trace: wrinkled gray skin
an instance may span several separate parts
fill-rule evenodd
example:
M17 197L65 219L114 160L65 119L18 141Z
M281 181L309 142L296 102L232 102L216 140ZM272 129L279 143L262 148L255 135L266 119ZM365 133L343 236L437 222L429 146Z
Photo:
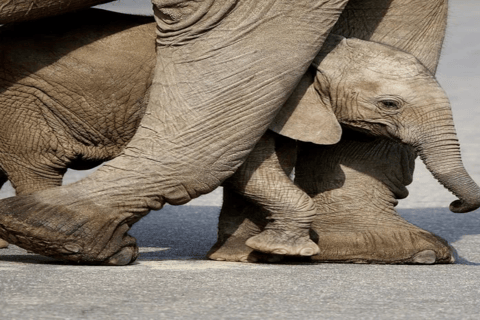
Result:
M346 154L337 163L353 166L368 176L359 179L353 172L350 179L338 177L333 172L346 169L338 169L329 162L328 151L316 156L319 151L314 148L309 152L309 145L303 146L295 179L299 186L317 200L310 222L304 214L298 224L303 223L304 236L309 240L312 222L324 219L326 214L338 218L351 210L330 210L334 196L329 195L330 186L355 181L356 189L347 185L343 187L343 200L348 208L349 197L354 198L369 185L376 184L358 199L367 203L355 208L361 212L371 207L370 202L378 201L377 205L386 217L393 207L394 197L405 197L408 193L404 186L411 182L413 171L413 156L408 156L417 144L417 137L425 134L423 125L434 115L441 114L444 119L451 118L448 98L428 69L411 55L381 44L354 39L341 39L329 37L314 65L319 61L315 73L315 93L319 95L316 106L332 113L343 124L376 136L399 140L413 147L404 151L398 145L378 142L368 144L342 143L342 147L332 148L333 157L343 149ZM266 136L261 140L242 167L226 182L240 190L251 200L267 209L269 219L274 221L257 228L263 231L251 233L244 239L247 246L265 253L289 254L277 239L284 239L283 243L299 242L299 228L291 221L296 217L283 214L290 211L280 208L288 186L277 177L283 174L286 181L294 162L285 155L285 142L280 142L276 150L275 136ZM451 260L450 251L445 242L439 242L437 238L423 231L422 235L435 240L437 246L441 246L438 259L432 249L424 249L402 259L412 258L414 262L424 262L425 255L431 258L426 262L443 262ZM411 239L410 233L402 234L395 225L401 222L401 218L395 217L396 221L392 230L379 219L370 234L389 232L406 244L401 249L409 247L404 239ZM259 196L276 189L282 189L276 202L265 204L265 196L259 200ZM317 239L323 237L326 230L335 230L335 224L330 224L330 228L325 228L326 224L316 222ZM215 251L225 240L223 236L208 256L213 259L223 259ZM382 254L382 246L394 248L380 236L376 250ZM284 128L304 106L300 103L290 115ZM355 237L344 236L344 241L355 245ZM250 253L235 258L241 260L249 260ZM291 197L293 204L301 203L300 197ZM345 247L340 242L335 250L340 251ZM448 125L454 129L451 121L437 126ZM363 228L370 225L366 216ZM362 223L355 223L356 228L361 228ZM324 242L316 240L320 246L325 246ZM237 216L246 216L241 211ZM402 227L410 226L405 221ZM373 234L367 239L376 239ZM225 228L225 223L221 223L221 228Z
M4 68L0 81L3 125L0 134L0 156L2 185L9 178L19 196L61 185L66 168L87 169L118 155L132 137L144 113L145 107L144 98L151 83L151 71L154 67L155 59L153 18L126 15L100 10L91 9L82 12L4 27L0 31L0 48L3 53L1 64ZM313 201L282 174L271 180L285 179L284 184L294 192L284 201L258 191L260 199L266 198L271 201L264 206L273 207L289 212L292 204L306 200L314 210ZM305 236L307 244L295 246L295 241L288 241L293 250L302 250L301 255L313 255L319 248ZM240 182L230 187L241 193L243 189ZM242 172L256 170L250 165L245 165ZM265 141L265 150L275 146Z
M310 231L310 237L320 247L320 252L310 258L314 261L377 263L416 263L425 264L454 262L454 251L444 239L410 224L395 212L396 201L408 195L405 185L411 184L414 167L414 156L413 149L387 139L369 137L361 133L346 129L340 142L331 146L314 145L310 143L299 143L298 157L292 150L292 141L287 138L276 137L276 149L269 159L277 159L287 174L291 171L296 162L295 182L313 198L317 212ZM224 188L224 202L219 219L217 243L211 248L207 256L212 260L250 262L277 262L285 260L286 256L258 252L247 246L248 240L265 230L270 213L231 189Z
M154 66L154 47L149 38L153 41L154 26L150 18L127 15L92 9L87 11L4 28L0 34L3 57L4 75L2 82L3 119L10 122L12 118L17 121L13 127L5 124L0 140L0 160L5 176L11 180L18 194L24 194L61 185L61 180L67 167L88 168L100 162L114 158L132 137L144 111L143 99L151 82L151 71ZM270 213L288 212L288 218L293 218L292 210L300 203L305 202L313 209L309 212L312 218L316 211L313 202L305 193L293 185L287 175L273 170L265 174L256 170L266 168L268 162L263 160L275 147L275 135L269 134L262 138L246 162L229 181L227 185L231 189L260 201ZM303 228L306 233L304 244L291 237L282 243L272 243L273 250L291 249L287 254L308 256L318 252L318 247L309 240L308 233L312 220L305 222L306 227L295 230L295 225L289 229L278 231L281 237L284 231L288 234L301 234ZM269 195L269 185L264 186L265 190L251 190L245 187L245 176L254 177L259 175L265 183L273 183L283 190L290 189L290 197L276 198ZM319 104L317 92L310 88L310 102L303 87L299 86L292 97L287 102L287 106L310 103ZM49 98L41 100L44 107L38 103L38 97L31 88L42 90ZM318 123L314 129L326 130L327 125ZM307 76L301 84L313 82ZM33 51L36 58L33 64L30 58ZM19 104L19 96L23 96L23 104ZM337 121L321 113L329 121ZM72 69L77 72L73 79L71 74ZM89 92L88 97L83 97L82 92ZM301 96L303 100L296 101L296 96ZM32 118L24 117L28 111ZM33 128L25 125L36 123ZM27 43L30 50L25 50Z
M410 184L413 171L414 148L386 140L361 143L350 135L333 147L300 143L299 160L296 164L296 183L316 200L317 214L314 219L311 238L320 246L320 253L312 258L321 261L346 261L392 263L415 263L452 262L453 250L441 239L406 222L395 211L396 199L405 197L409 194L404 186ZM404 1L414 6L405 6L399 1L381 3L374 1L350 1L333 30L337 34L385 43L413 54L433 73L436 69L445 32L447 13L447 1L424 1L421 6L413 1ZM224 201L219 223L218 240L209 253L211 259L234 261L255 261L262 259L277 261L280 256L266 256L254 251L244 243L265 229L267 213L228 189L224 189ZM290 149L281 146L276 152L285 171L289 171L295 158ZM357 10L367 3L371 10Z
M88 169L117 156L134 135L146 107L145 95L152 82L152 74L155 63L154 34L153 18L120 14L101 10L91 10L0 28L0 65L2 69L0 73L0 143L1 185L8 178L18 194L25 194L61 185L63 176L67 168Z
M130 226L153 209L158 210L166 203L182 204L197 196L212 191L239 168L292 92L320 49L326 37L344 9L348 1L308 0L295 1L279 0L178 1L154 0L154 12L158 26L156 67L146 112L137 132L125 149L118 157L86 179L74 184L7 199L0 201L0 235L38 253L73 261L119 265L126 264L136 259L139 251L134 239L126 234ZM440 142L443 159L449 158L451 167L460 167L452 173L449 169L437 167L430 148L430 141L423 141L417 146L438 178L463 200L453 208L458 211L471 210L479 206L480 191L461 167L456 140L449 134L447 143ZM404 10L402 18L413 16L408 10L438 6L438 1L429 6L420 1L395 0L387 7L384 0L372 6L367 0L360 4L363 13L374 12L380 3L384 6L380 10L384 18L392 12L393 19L399 18L397 10ZM398 30L397 26L390 26L392 35ZM381 24L377 23L372 29L376 30Z
M0 137L0 188L6 180L10 180L18 195L30 193L61 185L63 176L67 168L88 169L113 158L120 153L133 136L145 111L146 104L144 98L152 80L152 75L155 64L155 28L153 18L127 15L92 9L88 11L13 25L7 25L0 28L0 63L2 67L0 79ZM7 243L0 243L0 247L6 247Z

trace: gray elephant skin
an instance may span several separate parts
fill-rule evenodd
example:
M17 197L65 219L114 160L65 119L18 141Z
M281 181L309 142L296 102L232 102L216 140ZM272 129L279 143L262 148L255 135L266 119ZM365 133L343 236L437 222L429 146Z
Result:
M299 227L290 220L298 224L303 223L307 238L312 222L316 220L317 239L323 238L327 230L335 230L352 210L352 197L368 203L353 207L366 217L363 223L356 223L357 230L364 228L363 236L347 228L343 237L336 235L344 241L359 246L354 252L358 254L360 248L374 248L382 258L364 258L369 261L408 262L428 263L453 261L452 253L445 242L409 224L393 212L395 197L404 198L408 193L404 186L411 182L413 171L413 156L408 156L411 150L402 151L401 146L385 142L363 143L345 141L332 150L331 162L325 151L315 157L318 151L305 145L299 159L299 168L296 178L298 185L316 200L315 215L309 216L305 214L294 217L282 213L292 211L293 204L287 210L277 208L283 198L292 198L299 209L309 205L301 203L300 197L287 197L289 191L272 172L291 172L290 160L281 160L285 151L271 147L269 154L265 152L265 143L258 144L245 163L227 182L229 186L234 186L255 203L261 203L268 211L271 222L260 224L241 237L247 246L262 252L285 255L284 249L270 239L286 238L284 242L295 242ZM400 140L414 149L417 142L409 140L412 131L429 129L425 124L429 118L418 121L418 116L448 112L444 118L451 117L448 99L428 69L411 55L385 45L353 39L334 39L330 36L319 55L314 86L319 97L315 104L317 108L329 109L341 123L357 130L365 131L372 135ZM290 115L286 121L279 121L288 132L289 121L296 121L295 113L304 111L305 106L301 103L290 113L288 101L279 116L285 111ZM220 217L221 224L219 241L214 250L222 246L226 241L223 229L229 229L232 236L238 238L240 233L234 228L228 228ZM279 189L277 201L264 205L265 197L259 200L259 189L269 194L275 189ZM252 250L244 248L243 253L234 258L231 251L221 250L234 260L254 260L258 257L249 257ZM321 223L327 214L338 217L337 223ZM228 211L236 212L235 216L245 217L247 209L239 210L225 210L224 216L228 215ZM338 183L342 188L343 196L328 191ZM343 210L333 209L342 197L346 206ZM372 211L380 215L372 228L366 228L376 219L370 219ZM223 260L225 258L212 250L209 255L213 259ZM335 252L341 252L346 246L336 240ZM329 240L317 242L321 247L333 243ZM351 166L358 170L359 174L347 172ZM335 160L347 168L336 169ZM330 252L328 260L336 260L334 252ZM360 192L366 186L372 187L372 191ZM346 178L337 177L333 172L341 172ZM356 181L356 188L344 182ZM257 221L261 218L252 216L250 220ZM357 256L348 260L362 260ZM448 126L454 129L451 121ZM363 238L370 241L358 241Z
M408 224L394 212L395 198L403 198L409 193L398 185L410 183L407 172L413 169L405 159L415 158L414 148L384 140L377 146L375 142L358 144L357 139L343 141L324 152L321 147L310 144L301 144L299 159L296 165L296 173L303 172L308 174L296 175L295 182L307 193L313 197L317 205L318 214L314 218L313 231L317 236L311 237L320 245L320 252L314 259L321 261L337 261L399 263L413 263L453 262L452 255L445 241ZM426 1L421 3L414 1L350 1L331 32L343 35L387 44L413 54L434 74L436 69L445 33L447 12L447 1ZM224 189L224 202L219 222L218 241L209 253L212 259L236 261L255 261L263 257L244 244L247 239L259 233L267 223L265 212L228 189ZM327 174L331 184L322 182L316 172L323 173L321 163L337 169ZM365 156L359 157L352 154L352 144L358 154ZM283 155L286 162L285 169L292 160ZM342 161L356 163L347 167ZM268 258L277 261L279 256ZM396 184L389 182L393 176Z
M345 8L347 1L305 1L295 2L276 0L259 2L251 0L225 1L160 1L153 1L157 28L156 68L145 114L135 135L120 155L88 178L72 185L50 189L3 200L0 204L2 228L0 234L36 252L69 260L92 263L125 264L134 260L139 252L134 239L126 234L130 226L152 209L158 210L167 202L171 204L182 204L197 196L212 191L239 168L288 98L317 54L327 36ZM457 211L473 210L479 206L479 189L462 168L458 154L458 146L451 130L445 134L449 143L443 143L442 133L435 137L440 148L434 148L430 141L415 140L414 135L404 133L422 154L435 176L462 200L453 204L453 209ZM429 10L446 7L445 3L436 1L417 7L419 2L395 0L386 5L384 0L372 6L371 1L354 1L349 4L371 9L362 12L375 12L379 8L377 23L367 33L373 34L378 30L401 30L398 26L382 29L382 24L399 17L408 18L411 8ZM448 160L449 167L436 164L431 151L442 152ZM407 29L412 27L413 23L404 23ZM432 21L441 20L441 16L436 16ZM415 55L422 61L421 55Z
M11 134L11 127L5 126L2 147L4 151L0 163L20 195L61 185L61 177L67 167L87 167L114 157L133 136L135 125L139 123L145 105L142 101L151 82L149 70L154 68L154 47L147 37L153 38L154 25L152 19L91 9L77 14L70 14L4 29L2 35L3 65L10 66L5 74L10 76L11 82L5 81L3 100L11 102L5 105L4 114L19 120L14 127L20 132L27 132L31 135ZM231 189L248 197L251 190L241 185L245 181L239 177L260 175L261 181L274 181L277 188L285 189L290 188L292 193L287 199L275 199L274 203L263 203L268 211L282 213L304 198L313 204L312 200L303 192L292 184L289 178L281 171L272 170L264 159L279 143L276 135L270 134L263 137L247 160L227 184ZM340 129L330 107L324 106L316 91L312 89L305 91L301 84L287 102L286 112L290 114L291 108L300 105L298 112L308 113L309 117L316 116L315 130L320 126L322 134L315 139L334 144L338 139L332 131L339 135ZM31 112L37 110L38 118L50 119L32 128L24 126L37 118L27 119L21 115L25 110L16 106L14 95L35 87L42 91L52 100L57 101L54 110L40 108L35 99L25 99L33 103L24 107ZM308 233L312 220L306 223L306 245L297 244L298 254L306 256L318 253L318 247L310 241ZM81 77L89 80L83 82L76 81L74 86L69 71L72 67L78 73L84 70L89 73ZM290 238L281 248L277 242L269 252L277 253L295 245L295 239ZM33 144L37 136L42 136L43 141L60 141L55 148L47 148L51 145ZM49 65L34 65L29 61L30 53L25 49L25 43L30 44L30 51L35 52L36 60ZM78 92L91 92L87 110ZM371 49L375 50L375 44L359 41L366 53ZM268 191L273 188L266 185L264 189L256 192L256 200L266 190L268 199ZM124 97L123 92L128 92L128 100L107 100L113 97ZM131 70L136 70L135 77L131 76L126 80L121 78L126 74L132 74ZM301 82L309 86L312 82L309 75ZM73 54L66 53L64 48L77 48ZM91 120L89 124L77 123L79 119ZM292 145L291 141L283 143L283 150ZM211 258L226 259L217 252ZM127 43L131 46L115 47L120 43ZM288 154L293 155L296 149L290 147ZM49 101L41 100L45 106L50 106ZM335 55L336 64L343 64ZM98 144L104 137L107 144ZM13 137L27 140L12 141ZM25 150L19 151L17 146L23 146ZM117 83L118 87L112 87L111 82ZM111 116L120 113L116 120ZM25 70L32 71L25 77ZM311 205L314 216L316 207ZM101 129L107 130L99 136ZM94 65L101 61L101 67ZM78 136L87 137L82 141ZM349 64L359 64L351 60ZM332 123L321 123L327 120Z

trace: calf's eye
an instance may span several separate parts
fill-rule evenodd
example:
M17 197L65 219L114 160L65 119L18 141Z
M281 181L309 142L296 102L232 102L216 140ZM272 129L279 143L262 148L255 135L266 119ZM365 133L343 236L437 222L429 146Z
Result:
M378 106L383 109L388 110L396 110L400 109L401 105L401 103L397 101L393 100L382 100L378 102Z

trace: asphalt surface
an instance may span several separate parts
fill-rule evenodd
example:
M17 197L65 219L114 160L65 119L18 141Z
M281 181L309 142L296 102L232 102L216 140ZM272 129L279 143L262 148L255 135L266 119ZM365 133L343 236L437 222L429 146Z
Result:
M408 220L447 239L458 251L457 264L426 266L404 265L318 264L252 264L206 261L204 256L216 238L216 227L221 199L221 189L181 207L168 206L161 211L153 212L135 225L131 232L138 240L142 254L135 264L124 267L99 267L72 265L30 253L15 246L0 251L0 319L161 319L165 318L186 319L289 319L293 318L316 319L478 319L480 311L480 211L461 215L451 213L446 208L453 197L436 182L424 168L418 161L413 184L409 188L411 195L399 204L399 213ZM480 168L477 164L480 140L478 93L480 82L480 2L476 0L450 0L451 9L448 32L437 77L451 98L465 165L475 180L480 183ZM115 10L139 13L149 13L150 1L121 1L107 7ZM65 184L77 180L89 173L70 171L65 179ZM0 198L13 195L11 188L7 186L0 191Z
M169 207L159 212L153 212L133 227L131 234L137 237L142 253L139 260L133 265L124 267L99 267L70 265L26 252L16 247L2 251L0 257L0 318L5 319L157 319L167 318L190 319L316 319L320 318L343 319L375 318L380 319L426 318L434 319L478 319L480 299L478 285L480 277L480 237L478 233L480 221L478 215L455 215L443 209L401 210L402 215L411 221L446 238L458 250L459 263L452 265L420 266L408 265L312 264L251 264L209 261L203 258L206 252L215 241L218 207L198 206Z

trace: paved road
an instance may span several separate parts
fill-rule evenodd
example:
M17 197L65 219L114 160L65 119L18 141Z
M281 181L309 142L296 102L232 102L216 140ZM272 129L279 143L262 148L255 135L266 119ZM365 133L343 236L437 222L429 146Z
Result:
M0 256L0 318L31 319L160 319L164 318L195 319L205 318L214 319L317 319L321 318L342 319L374 318L383 319L424 318L434 319L478 319L480 304L479 288L480 270L479 229L480 217L473 215L456 216L443 209L402 210L403 215L418 225L442 235L456 247L460 256L460 263L455 265L420 266L354 265L328 264L297 264L281 265L247 264L209 261L202 258L214 241L218 207L199 206L168 207L160 212L152 213L134 227L132 234L137 237L143 253L136 264L125 267L91 267L67 265L14 248L3 251Z
M455 265L425 266L352 265L330 264L297 264L277 265L226 263L204 260L203 256L215 240L216 224L221 198L219 191L182 207L167 207L159 212L154 212L134 226L132 233L138 239L142 253L137 263L126 267L92 267L69 265L26 252L16 247L0 251L0 319L100 319L146 319L171 318L262 319L313 318L350 319L356 318L401 319L408 318L477 319L480 311L480 211L463 215L456 215L444 209L451 199L446 191L435 182L419 162L409 198L401 202L401 214L410 221L447 239L458 251L459 263ZM476 165L479 157L480 129L477 124L480 114L477 95L480 84L480 4L477 0L450 0L452 8L446 42L438 74L438 78L449 94L452 101L466 166L476 180L480 182L480 166ZM139 13L149 12L149 0L115 3L114 9ZM72 171L66 179L67 184L83 176ZM0 194L7 197L12 191L5 188Z

